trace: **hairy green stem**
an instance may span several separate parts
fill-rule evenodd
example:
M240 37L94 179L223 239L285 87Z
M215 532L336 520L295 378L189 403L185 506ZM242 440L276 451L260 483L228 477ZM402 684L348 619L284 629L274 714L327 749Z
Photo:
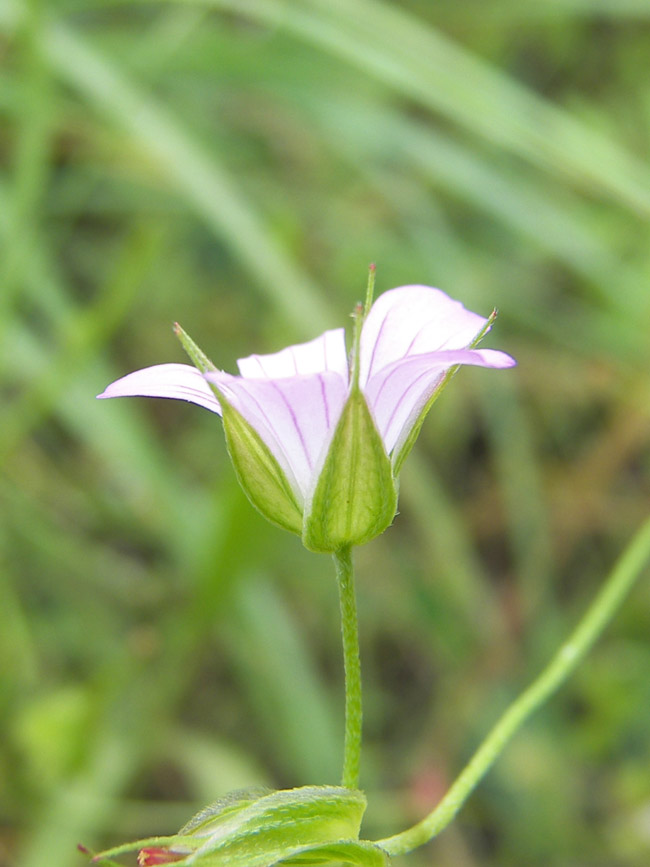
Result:
M361 676L358 635L358 626L352 558L350 546L346 546L333 554L339 590L345 676L345 734L342 785L354 789L358 788L359 780L362 726L362 707Z
M444 829L451 821L512 736L522 724L569 676L609 623L650 557L650 519L644 523L620 558L604 585L569 638L561 647L541 674L514 702L503 714L439 804L428 816L410 829L385 839L377 841L378 845L391 855L404 854L429 841Z

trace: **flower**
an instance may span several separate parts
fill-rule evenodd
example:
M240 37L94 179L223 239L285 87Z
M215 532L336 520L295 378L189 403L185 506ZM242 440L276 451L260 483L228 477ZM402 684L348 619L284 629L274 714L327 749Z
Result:
M99 397L144 396L181 399L203 406L223 417L229 449L240 480L250 499L267 518L301 535L308 548L329 552L349 544L361 544L384 530L394 519L397 500L396 479L428 410L451 372L463 364L504 369L516 364L510 356L497 350L472 348L489 329L492 322L468 310L440 290L414 284L385 292L371 307L357 332L351 362L347 358L344 328L328 331L316 339L267 355L253 355L238 361L239 377L217 369L179 328L181 340L196 365L163 364L136 371L112 383Z

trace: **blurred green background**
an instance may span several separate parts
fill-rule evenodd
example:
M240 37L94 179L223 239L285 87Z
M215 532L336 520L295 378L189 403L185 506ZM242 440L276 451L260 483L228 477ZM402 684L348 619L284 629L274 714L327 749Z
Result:
M235 358L304 340L343 323L364 290L368 262L378 264L378 292L410 281L439 286L477 312L502 311L488 344L513 353L520 365L508 373L463 369L435 408L402 475L400 514L391 530L357 554L366 717L362 782L371 801L363 834L371 839L401 830L430 809L507 703L537 673L583 611L626 542L648 513L650 404L650 5L647 0L189 0L178 2L0 1L0 239L0 612L0 863L5 867L69 867L86 863L75 844L98 846L178 828L195 809L236 787L260 783L279 787L338 780L342 747L342 679L336 590L330 561L259 518L235 485L218 420L206 411L169 401L94 401L107 382L137 367L185 359L170 330L177 318L220 367L235 371ZM453 867L500 865L644 865L650 862L650 585L644 581L570 684L521 731L448 831L398 865Z

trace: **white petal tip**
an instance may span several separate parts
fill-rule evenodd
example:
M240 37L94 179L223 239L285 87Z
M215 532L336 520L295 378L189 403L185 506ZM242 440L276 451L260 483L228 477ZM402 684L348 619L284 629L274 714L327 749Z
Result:
M98 399L135 396L165 398L182 400L199 405L220 415L220 407L217 399L200 372L190 365L178 364L163 364L136 371L110 384L101 394L97 395Z
M486 366L493 367L491 368L505 369L517 366L517 361L512 357L506 353L498 350L481 350L485 353L489 353L489 362Z

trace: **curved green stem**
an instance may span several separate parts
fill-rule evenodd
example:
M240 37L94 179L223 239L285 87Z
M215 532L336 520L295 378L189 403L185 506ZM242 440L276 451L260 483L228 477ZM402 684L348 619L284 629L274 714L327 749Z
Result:
M453 819L472 791L485 774L511 737L528 717L565 681L592 646L610 621L650 557L650 518L641 527L619 560L599 593L567 641L563 644L542 673L514 702L503 714L439 804L430 814L412 828L391 837L377 841L377 845L392 855L404 854L427 842L443 830Z
M351 548L346 546L333 554L339 590L345 676L345 735L342 786L358 789L360 761L362 725L362 704L360 658L359 654L358 625Z

